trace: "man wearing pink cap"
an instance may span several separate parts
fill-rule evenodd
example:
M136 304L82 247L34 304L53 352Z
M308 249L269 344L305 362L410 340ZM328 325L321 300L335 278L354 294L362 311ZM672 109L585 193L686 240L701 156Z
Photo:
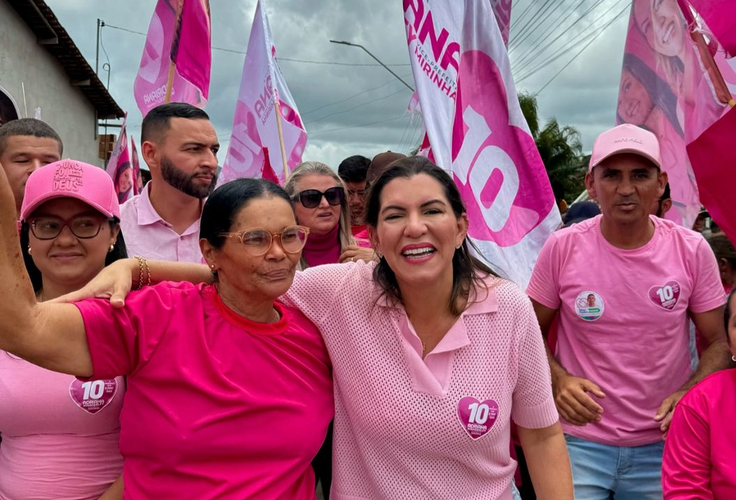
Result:
M675 405L688 389L708 374L728 366L729 358L722 321L724 300L716 259L702 235L648 214L664 191L668 175L661 170L659 144L654 134L627 123L603 133L595 141L586 182L588 194L599 203L603 214L553 234L543 247L528 287L544 336L557 317L559 338L554 356L549 353L554 396L562 420L572 464L575 496L579 500L617 499L622 500L662 499L661 466L664 439ZM688 316L711 346L704 352L696 373L692 372L688 347Z
M161 260L200 263L202 258L199 246L199 223L204 201L212 192L216 184L217 154L219 147L217 136L207 114L202 110L186 103L168 103L152 109L143 120L141 133L142 155L151 172L152 181L145 186L142 193L122 205L121 209L123 233L127 236L129 255Z

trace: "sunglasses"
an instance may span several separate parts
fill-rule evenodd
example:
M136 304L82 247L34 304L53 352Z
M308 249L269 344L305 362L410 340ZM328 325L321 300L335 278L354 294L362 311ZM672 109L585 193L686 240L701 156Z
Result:
M286 253L294 254L300 252L306 243L309 232L309 228L302 226L297 225L284 228L281 232L275 233L259 228L255 228L239 232L231 232L221 233L221 236L237 238L246 249L249 254L256 257L264 255L268 252L273 244L274 239L278 238L282 248Z
M29 220L30 229L34 236L40 240L49 240L57 238L60 235L64 228L68 226L74 236L80 239L90 239L96 237L99 233L103 224L112 221L101 216L88 216L84 215L65 220L57 217L49 216L36 217Z
M314 189L310 189L299 192L293 199L300 202L305 208L316 208L320 203L323 196L328 203L328 204L334 206L340 205L344 202L345 194L343 187L332 187L323 192Z

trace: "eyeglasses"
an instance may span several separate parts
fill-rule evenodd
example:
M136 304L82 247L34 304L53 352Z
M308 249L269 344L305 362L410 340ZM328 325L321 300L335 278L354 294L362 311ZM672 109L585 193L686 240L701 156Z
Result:
M286 253L293 254L300 252L306 243L309 232L309 228L302 226L296 225L287 227L278 233L273 233L264 229L258 228L250 229L245 231L232 233L232 232L221 233L221 236L238 238L240 242L252 256L258 256L265 255L270 249L275 238L279 239L282 248Z
M305 190L298 193L294 198L294 200L298 201L306 208L314 208L319 205L323 196L325 198L329 205L336 206L341 204L345 197L345 193L343 187L332 187L323 192L313 189Z
M99 233L103 224L112 220L102 217L86 215L81 215L68 220L63 219L51 216L36 217L29 220L30 227L31 231L36 238L40 240L50 240L59 236L63 230L63 228L68 226L74 236L80 239L90 239L96 237Z

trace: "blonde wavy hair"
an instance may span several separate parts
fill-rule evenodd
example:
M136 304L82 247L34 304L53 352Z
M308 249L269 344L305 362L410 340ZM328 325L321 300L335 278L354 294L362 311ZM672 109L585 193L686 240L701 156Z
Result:
M311 175L322 175L331 177L334 180L337 187L342 187L346 193L340 205L341 211L338 223L339 227L339 240L341 252L348 246L355 245L355 240L352 235L351 228L350 212L348 204L347 193L347 187L337 173L327 165L323 163L314 161L307 161L299 164L291 173L287 178L284 185L284 189L292 200L293 204L298 202L294 200L299 191L297 186L300 180L305 177ZM309 267L302 255L298 268L303 270Z

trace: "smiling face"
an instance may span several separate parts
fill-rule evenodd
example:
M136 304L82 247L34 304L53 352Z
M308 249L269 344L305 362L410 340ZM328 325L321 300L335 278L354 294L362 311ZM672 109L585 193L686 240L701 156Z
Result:
M643 125L649 117L654 109L654 105L644 85L626 68L623 69L618 104L618 113L625 123L627 123L639 126Z
M71 291L83 287L105 267L105 261L111 245L116 242L119 226L112 227L108 222L103 222L97 236L87 239L82 239L75 236L68 227L64 227L57 238L49 240L39 240L30 230L29 235L29 246L34 263L43 276L44 283L53 282L60 288L65 288ZM35 210L29 219L47 216L56 217L63 220L70 220L77 217L89 218L91 222L107 221L105 216L80 200L72 198L56 198L45 203Z
M460 218L455 215L440 183L427 174L419 174L409 178L400 177L389 181L381 191L377 225L369 228L375 249L384 256L388 265L395 274L400 288L411 287L426 287L441 284L452 284L453 274L452 260L456 250L467 234L468 222L465 213Z
M636 22L639 28L653 49L664 56L672 57L679 56L684 49L687 36L686 22L677 4L677 0L642 0L634 2Z
M612 156L603 161L586 175L585 181L589 196L598 201L603 215L615 222L623 224L635 223L649 217L650 209L663 193L667 180L667 174L659 170L648 160L636 154L625 153Z
M296 219L300 225L304 225L310 229L310 234L317 235L326 235L336 227L339 223L341 212L341 205L334 206L329 204L323 195L318 206L314 208L306 208L298 201L294 201L294 210L296 214ZM312 189L324 192L330 188L339 186L335 179L327 175L315 174L309 174L299 179L296 185L296 193L303 191Z
M284 252L279 239L275 239L267 253L260 256L251 255L237 237L228 237L221 248L215 249L204 239L201 244L204 256L210 266L217 270L220 283L233 299L260 302L267 300L274 300L285 293L291 285L301 253L291 254ZM235 233L256 228L264 229L273 233L280 233L285 228L296 224L293 209L285 199L270 197L263 197L250 200L236 215L230 231Z

